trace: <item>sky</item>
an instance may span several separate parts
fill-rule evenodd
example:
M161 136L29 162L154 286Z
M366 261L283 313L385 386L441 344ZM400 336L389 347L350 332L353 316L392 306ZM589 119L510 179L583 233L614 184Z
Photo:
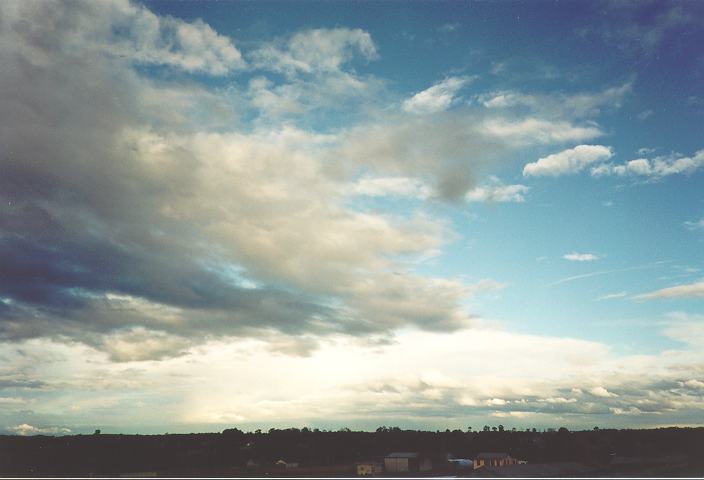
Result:
M187 2L107 0L100 2L2 1L0 9L0 432L12 434L153 433L292 427L375 429L381 425L437 430L504 424L507 428L703 426L704 403L704 4L699 2L420 2L333 1Z

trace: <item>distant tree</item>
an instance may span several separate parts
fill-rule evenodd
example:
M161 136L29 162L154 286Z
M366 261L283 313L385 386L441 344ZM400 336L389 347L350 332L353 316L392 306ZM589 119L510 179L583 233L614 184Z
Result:
M565 427L561 427L558 429L558 433L569 433L569 430Z
M516 427L514 427L510 430L513 432L516 432L517 428L516 430Z
M467 430L468 432L472 432L472 426L468 426Z
M532 429L532 433L536 433L537 432L536 428L533 427Z
M504 430L505 430L503 425L500 424L498 427L498 431L500 432L504 432Z
M490 427L487 425L486 424L483 428L483 431L486 432L490 431Z
M596 426L592 429L595 431L599 431L599 427L597 426Z
M496 432L497 431L497 427L496 426L492 426L491 428L493 432Z

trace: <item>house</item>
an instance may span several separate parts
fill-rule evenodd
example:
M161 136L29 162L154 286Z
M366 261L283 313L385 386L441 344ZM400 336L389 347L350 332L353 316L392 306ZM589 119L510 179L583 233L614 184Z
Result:
M380 461L360 461L355 464L356 468L356 474L359 476L372 476L383 473L383 467Z
M457 472L455 471L471 470L473 469L474 461L471 459L467 459L453 458L447 460L451 470Z
M295 469L299 467L299 463L297 462L288 462L282 459L278 460L274 465L278 468L286 470Z
M421 472L432 470L432 463L430 459L421 455L416 452L395 452L388 455L384 458L384 471L387 473Z
M511 457L506 453L488 452L483 453L479 453L476 457L473 464L473 468L476 469L484 467L500 467L518 464L518 460Z

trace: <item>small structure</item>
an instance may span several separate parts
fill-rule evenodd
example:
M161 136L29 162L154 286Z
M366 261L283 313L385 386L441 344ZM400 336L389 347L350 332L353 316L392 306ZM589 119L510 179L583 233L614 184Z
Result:
M473 463L473 468L476 469L484 467L501 467L518 464L518 460L511 457L506 453L488 452L484 452L477 455Z
M383 467L380 461L360 461L355 464L356 468L356 474L359 476L374 476L383 473Z
M297 462L288 462L282 459L276 461L274 465L278 468L285 470L295 469L299 467L299 463Z
M453 472L471 470L474 468L474 461L471 459L452 458L447 460Z
M384 458L384 471L387 473L424 472L432 469L432 463L430 459L422 456L416 452L395 452L388 455Z

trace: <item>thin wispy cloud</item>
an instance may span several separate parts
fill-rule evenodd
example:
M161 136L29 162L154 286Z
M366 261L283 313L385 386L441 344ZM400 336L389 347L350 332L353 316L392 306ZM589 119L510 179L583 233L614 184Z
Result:
M601 257L595 254L591 253L581 253L574 252L566 254L561 257L566 260L580 262L590 262L595 261L600 259Z

